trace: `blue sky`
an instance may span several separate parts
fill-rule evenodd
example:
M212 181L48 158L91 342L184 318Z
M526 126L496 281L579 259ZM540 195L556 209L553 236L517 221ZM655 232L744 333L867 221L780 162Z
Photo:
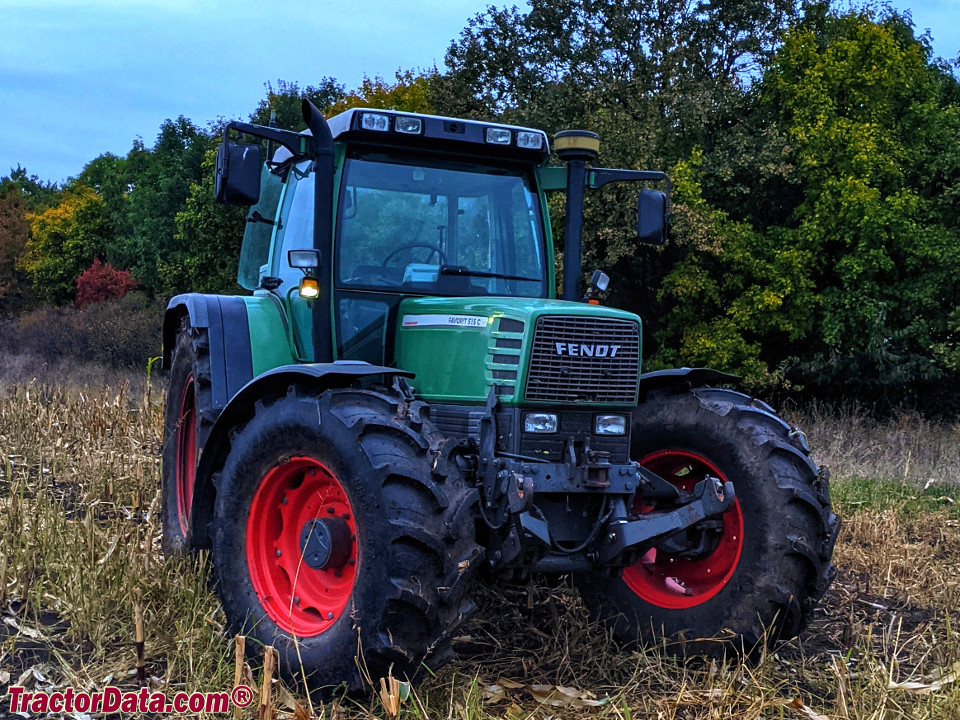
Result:
M138 136L151 146L163 119L183 114L202 126L220 116L246 118L264 94L264 82L281 79L310 85L327 75L354 89L366 75L391 79L396 69L442 67L445 50L471 17L491 3L480 0L366 0L362 2L218 0L0 0L0 176L19 163L44 179L60 181L79 172L85 163L106 151L124 155ZM896 0L892 6L911 10L918 32L931 29L936 54L952 59L960 55L960 0Z

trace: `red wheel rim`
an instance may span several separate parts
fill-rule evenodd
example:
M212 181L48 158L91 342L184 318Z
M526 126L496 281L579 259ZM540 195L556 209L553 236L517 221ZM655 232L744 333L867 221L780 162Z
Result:
M181 399L177 430L176 488L178 519L182 534L186 535L188 530L196 473L196 433L195 388L194 378L191 374L187 379Z
M732 577L741 556L743 545L743 517L738 499L722 516L723 526L718 544L711 554L696 560L659 557L654 549L623 571L622 577L627 586L642 599L656 606L671 609L685 609L704 603L718 593ZM646 456L639 463L688 493L708 474L726 483L727 478L716 466L698 454L680 450L662 450ZM638 500L633 512L645 512L642 502Z
M246 529L246 557L253 587L266 614L283 630L302 637L318 635L328 629L343 614L352 592L356 575L356 527L353 510L339 480L324 464L310 457L293 457L289 461L270 469L263 477L251 503ZM305 562L301 548L301 532L310 520L339 517L346 521L351 537L348 561L340 568L314 569Z

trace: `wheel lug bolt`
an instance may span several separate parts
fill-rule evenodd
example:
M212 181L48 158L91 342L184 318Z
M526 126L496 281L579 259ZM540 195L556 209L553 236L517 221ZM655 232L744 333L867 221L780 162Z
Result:
M282 552L280 549L276 549L275 552L276 557L280 557L282 556Z
M333 620L334 616L334 613L332 612L328 612L327 615L327 619L329 620Z
M328 507L327 510L328 514L335 514L335 508L331 506L332 507Z
M284 496L281 501L282 506L283 505L286 505L288 502L287 498L288 497Z
M294 604L299 605L300 603L300 597L298 596L297 595L294 599Z
M349 520L350 518L350 517L349 513L343 513L341 517L345 520Z

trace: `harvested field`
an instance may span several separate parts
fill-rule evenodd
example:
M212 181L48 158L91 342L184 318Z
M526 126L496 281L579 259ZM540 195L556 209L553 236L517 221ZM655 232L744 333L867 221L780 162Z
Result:
M815 411L794 415L833 472L835 504L845 523L834 557L840 572L813 624L800 638L748 665L732 659L676 661L652 647L643 652L622 651L590 620L573 589L533 586L479 591L481 611L458 643L461 659L392 698L343 699L312 711L326 718L390 717L393 708L401 718L734 718L960 718L960 426L936 426L912 415L881 425L853 411L839 416ZM7 715L7 686L20 683L34 689L102 689L107 683L137 690L136 614L142 614L145 634L143 665L148 684L164 692L230 690L234 677L234 640L223 634L224 617L208 581L205 559L164 564L159 545L159 462L161 415L157 394L106 389L71 391L27 384L6 387L0 400L0 714ZM273 695L279 717L303 717L310 705L301 688L276 689Z

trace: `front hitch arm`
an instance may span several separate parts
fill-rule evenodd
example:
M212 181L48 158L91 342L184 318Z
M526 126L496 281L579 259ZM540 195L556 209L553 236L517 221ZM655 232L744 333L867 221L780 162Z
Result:
M732 482L722 482L718 478L707 477L694 488L693 499L679 508L660 513L652 512L632 522L622 518L610 521L597 553L597 561L601 564L608 564L626 550L642 545L651 546L659 539L692 527L708 518L719 516L731 507L735 501L735 492Z

